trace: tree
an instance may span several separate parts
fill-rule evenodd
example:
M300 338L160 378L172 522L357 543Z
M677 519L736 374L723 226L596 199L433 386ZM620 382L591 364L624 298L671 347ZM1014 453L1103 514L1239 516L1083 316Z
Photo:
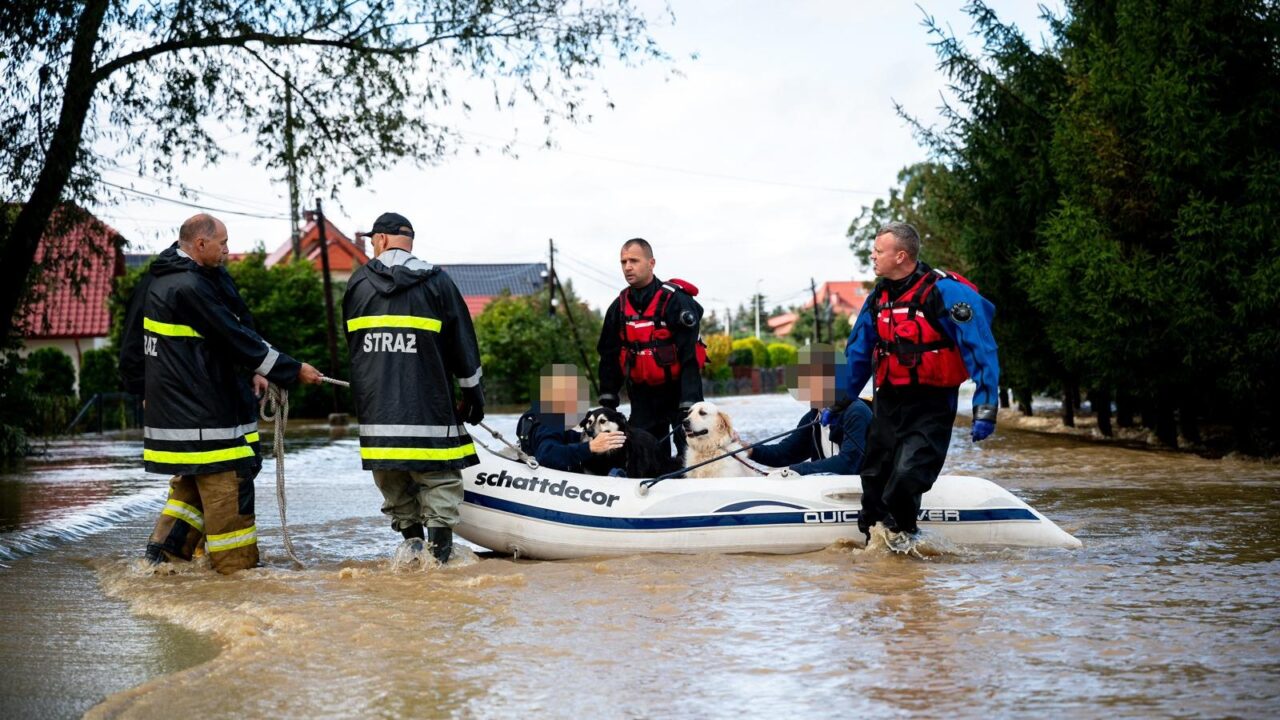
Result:
M982 44L983 55L975 55L930 17L925 20L942 68L949 78L957 103L943 106L944 129L927 129L910 118L900 106L898 112L915 125L919 138L946 169L945 202L937 205L936 214L964 262L966 273L998 308L998 319L993 328L1000 347L1002 384L1016 388L1029 413L1031 392L1072 382L1044 332L1046 318L1030 300L1025 278L1034 266L1031 255L1038 248L1040 224L1057 208L1059 192L1051 161L1056 114L1069 88L1060 58L1051 51L1036 52L1016 27L1001 22L992 10L978 0L966 7Z
M950 199L947 195L947 183L950 178L947 166L936 162L920 162L901 169L896 177L900 187L890 188L888 198L877 199L871 206L863 206L859 215L850 225L846 233L850 240L850 248L861 264L870 267L870 254L876 231L889 222L906 222L915 227L921 238L921 259L933 266L966 272L965 263L956 246L954 230L946 226L946 216Z
M1275 53L1280 7L1243 1L1197 4L1168 4L1145 0L1118 2L1073 2L1059 30L1070 88L1055 127L1052 164L1062 194L1059 206L1041 227L1042 244L1033 260L1044 271L1027 277L1033 303L1047 319L1054 348L1065 364L1108 398L1121 388L1139 396L1146 407L1144 420L1166 444L1176 445L1179 435L1198 443L1201 416L1220 421L1243 420L1241 444L1255 450L1260 439L1259 426L1280 400L1273 349L1280 346L1280 286L1273 274L1280 266L1280 180L1280 61Z
M215 162L227 151L217 137L230 131L252 136L260 165L277 172L291 162L333 194L348 181L359 185L370 172L406 161L437 161L462 142L458 133L433 121L441 109L454 105L467 112L472 105L449 90L462 74L489 81L494 105L509 108L524 99L542 110L546 123L590 120L587 92L595 69L614 56L625 63L668 59L649 35L648 19L625 0L430 0L346 2L342 0L261 0L257 2L160 0L143 4L120 0L16 0L0 4L0 30L7 43L0 60L0 196L26 199L16 217L0 216L0 335L6 335L28 282L36 247L59 203L70 200L87 207L122 188L101 178L103 169L131 168L173 182L180 163ZM285 95L291 95L305 119L288 123L296 151L286 153ZM99 155L97 142L111 143L112 151Z
M328 355L323 286L319 271L309 262L281 262L269 268L265 266L265 253L260 248L238 261L228 264L227 268L251 313L255 327L262 337L290 356L328 370ZM299 416L322 416L332 410L332 386L300 386L290 391L291 412ZM344 343L345 332L337 327L339 367L335 370L340 378L350 378L349 354ZM341 324L341 299L346 285L339 284L334 287L334 304L339 309L334 323ZM343 398L344 392L339 388L339 397Z
M603 325L603 317L576 297L569 282L563 287L569 299L580 345L574 342L562 304L557 304L556 314L549 313L545 294L539 293L527 296L502 295L490 302L474 321L484 370L486 395L495 402L529 404L536 395L539 373L552 363L574 364L586 376L593 376L600 358L594 346ZM586 368L582 358L586 354Z

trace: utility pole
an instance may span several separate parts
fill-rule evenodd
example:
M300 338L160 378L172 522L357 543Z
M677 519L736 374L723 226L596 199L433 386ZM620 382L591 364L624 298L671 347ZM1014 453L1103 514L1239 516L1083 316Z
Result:
M331 286L330 267L326 234L326 223L320 198L316 198L316 218L322 263L323 283L326 317L327 340L329 355L329 365L328 376L337 377L339 368L337 357L335 330L335 319ZM333 415L340 414L337 389L337 385L330 385L332 392Z
M548 286L548 315L555 315L555 286L557 282L554 263L555 255L554 240L549 237L549 263Z
M756 291L753 300L755 319L755 338L760 340L760 306L761 302L760 291L760 284L763 279L758 279L756 283Z
M821 325L819 317L819 308L816 287L816 280L811 277L811 286L813 301L814 331L814 344L821 343Z
M288 182L290 209L291 241L293 253L293 258L296 262L301 259L301 252L299 222L299 205L300 205L294 137L294 124L292 102L292 86L290 73L286 70L285 77L285 125L284 132L287 178Z

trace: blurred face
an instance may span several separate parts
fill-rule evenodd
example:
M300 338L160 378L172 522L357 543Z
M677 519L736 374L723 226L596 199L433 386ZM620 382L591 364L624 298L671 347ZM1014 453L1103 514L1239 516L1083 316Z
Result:
M204 267L216 267L224 263L228 255L228 235L226 227L221 221L215 221L216 229L212 237L197 236L192 244L190 254L193 260L198 264Z
M630 287L638 289L647 286L653 277L656 262L654 258L647 257L642 247L638 245L632 245L623 248L621 252L621 265L624 277Z
M813 408L818 409L829 406L835 402L836 398L835 380L831 375L820 372L811 372L812 368L805 368L798 377L796 387L792 392L793 397L802 402L807 402Z
M559 415L564 418L566 427L575 426L584 418L589 408L588 391L586 383L577 373L576 367L567 365L554 365L551 371L542 375L539 382L539 396L542 412Z
M916 263L908 257L907 253L899 248L896 238L890 233L883 233L874 239L871 257L874 272L877 276L895 280L905 277L911 273Z
M798 364L787 369L788 390L795 399L809 404L811 408L818 409L831 406L838 398L838 379L845 369L843 355L826 345L815 345L801 350Z

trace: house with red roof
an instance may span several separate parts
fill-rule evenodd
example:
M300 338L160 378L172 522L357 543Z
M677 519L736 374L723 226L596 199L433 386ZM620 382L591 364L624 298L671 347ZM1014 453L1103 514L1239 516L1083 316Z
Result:
M441 266L458 287L473 318L480 314L489 302L505 292L518 296L528 295L546 288L547 266L543 263L499 263L495 264L453 264ZM367 263L371 257L361 236L352 241L325 217L325 240L328 247L331 279L336 282L346 282L357 268ZM306 211L300 239L302 254L319 271L323 266L319 236L319 225L313 212ZM269 267L292 259L292 241L286 241L266 257L265 265Z
M21 331L23 340L23 355L42 347L56 347L71 357L78 380L83 351L106 347L109 343L111 319L108 303L114 279L125 273L124 240L117 231L88 212L68 205L59 210L49 222L53 232L47 232L38 245L35 264L47 269L30 290L30 299L15 324Z
M865 283L858 281L827 281L817 288L817 302L823 305L829 305L836 315L854 316L859 312L870 292ZM804 308L810 308L814 307L814 301L810 298Z
M330 278L338 282L345 282L357 268L367 263L370 258L366 252L363 238L352 239L343 234L326 216L324 220L325 242L329 252ZM320 226L313 211L305 211L304 216L304 224L300 232L301 255L319 271L323 266L320 241ZM287 240L265 258L265 266L270 267L293 258L293 245L291 240Z

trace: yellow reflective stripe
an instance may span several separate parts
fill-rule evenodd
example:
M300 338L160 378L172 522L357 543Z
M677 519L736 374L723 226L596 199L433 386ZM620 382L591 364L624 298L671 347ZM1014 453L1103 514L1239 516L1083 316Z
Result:
M256 544L256 525L244 529L221 534L215 534L207 535L205 539L207 551L211 553L224 551Z
M368 460L454 460L477 454L473 443L452 448L405 448L383 447L361 447L361 458Z
M260 435L257 431L244 435L246 442L252 443L260 441Z
M195 330L191 327L186 325L166 323L144 317L144 329L162 335L177 337L188 337L201 338L202 336Z
M347 321L347 328L348 332L374 328L403 328L439 332L442 326L441 321L433 318L402 315L378 315L353 318Z
M197 530L202 532L204 528L203 516L200 510L190 505L174 499L170 498L162 511L162 515L166 515L186 522Z
M254 456L254 449L247 445L216 450L189 452L165 451L144 449L144 461L149 461L167 464L207 464Z

